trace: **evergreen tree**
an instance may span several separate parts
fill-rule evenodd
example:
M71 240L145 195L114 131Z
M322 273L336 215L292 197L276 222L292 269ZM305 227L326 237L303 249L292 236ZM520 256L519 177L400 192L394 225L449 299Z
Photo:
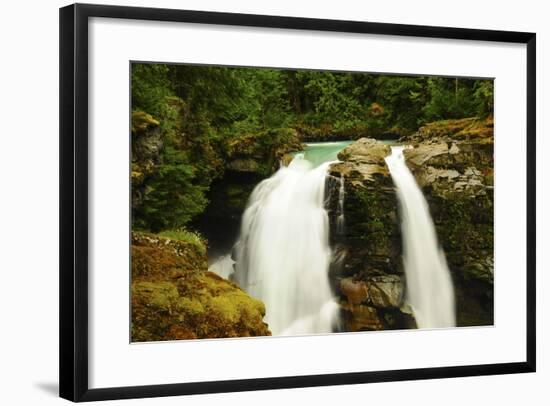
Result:
M207 202L205 194L213 180L222 175L229 148L240 140L253 140L261 150L272 151L292 138L293 128L311 128L321 135L339 134L343 137L373 136L377 137L396 128L411 132L426 122L444 119L490 115L493 109L493 81L462 78L385 75L363 73L176 65L135 63L131 66L132 111L150 114L154 120L159 122L165 147L161 153L158 171L146 181L149 192L142 207L135 210L134 219L136 227L153 230L182 227L203 210Z

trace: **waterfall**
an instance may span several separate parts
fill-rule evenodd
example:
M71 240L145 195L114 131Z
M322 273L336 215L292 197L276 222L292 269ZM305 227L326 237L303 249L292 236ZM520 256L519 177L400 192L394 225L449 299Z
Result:
M265 319L273 335L331 333L337 312L337 307L329 285L328 274L331 252L329 245L328 215L324 208L325 180L330 161L316 166L304 158L304 154L297 154L288 167L281 167L273 176L257 185L252 194L242 219L241 234L236 246L236 259L234 280L251 295L263 301L267 307Z
M338 200L336 226L336 231L338 235L343 235L345 230L345 225L344 204L345 192L344 185L345 181L342 175L339 179L339 193Z
M455 306L453 285L444 254L439 247L433 221L430 215L427 203L411 172L406 165L402 146L393 146L391 155L385 159L396 188L401 210L403 247L404 251L404 263L407 287L407 300L413 311L419 328L426 328L449 327L455 326Z
M221 256L214 262L209 266L208 271L212 272L226 279L230 279L234 272L234 267L235 261L231 258L231 254L227 254L222 256Z

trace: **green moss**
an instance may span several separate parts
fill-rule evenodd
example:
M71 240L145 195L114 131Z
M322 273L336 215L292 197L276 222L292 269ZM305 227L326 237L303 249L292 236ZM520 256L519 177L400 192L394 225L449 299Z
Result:
M390 213L395 212L395 201L391 200L387 195L371 190L364 188L359 188L353 193L357 200L357 205L354 209L354 216L358 219L363 219L363 221L356 223L357 233L361 239L373 241L373 234L376 234L376 241L377 245L390 245L390 240L394 235L396 231L395 223ZM346 207L346 213L348 213L348 207Z
M239 320L241 313L238 301L238 297L234 297L234 294L229 296L221 296L212 298L209 306L211 311L218 314L227 321L232 322L236 322Z
M242 291L233 290L231 291L226 291L224 295L213 297L209 302L209 310L214 313L217 314L228 322L238 322L242 319L246 318L247 314L254 314L263 316L265 313L265 308L262 302L255 299L252 299Z
M397 200L393 188L385 186L384 180L362 184L357 184L350 181L346 183L345 188L346 193L344 202L345 218L345 235L342 240L337 241L346 247L345 265L337 270L345 276L391 274L399 274L402 270L402 262L400 254L401 237L397 215ZM343 238L336 235L336 239Z
M263 320L265 309L263 303L250 297L235 284L207 271L206 254L198 251L194 243L187 241L188 234L168 234L174 236L178 236L181 240L171 240L151 234L134 233L132 249L132 341L150 341L197 338L234 337L262 335L270 335L269 330Z
M456 140L474 140L478 143L483 144L493 144L493 120L492 115L484 118L474 117L456 119L440 120L424 124L417 132L411 135L413 141L428 141L435 138L444 138Z
M461 252L463 255L469 252L474 252L478 250L487 250L492 251L493 247L493 203L489 196L482 196L472 197L458 195L445 198L436 196L433 197L430 205L433 209L433 216L441 243L447 252Z
M149 114L145 112L141 111L134 111L131 118L132 124L132 132L137 133L145 131L151 128L158 127L161 123L155 119Z
M437 231L438 239L444 250L454 282L457 307L457 326L489 325L493 323L493 257L494 241L493 218L493 202L491 196L467 196L456 193L445 197L430 195L430 206Z
M192 232L185 229L181 229L177 230L167 230L163 231L158 234L159 236L182 242L185 242L191 244L197 248L202 254L206 254L206 243L202 236L196 232Z
M186 297L180 297L177 303L177 308L178 310L188 314L193 317L201 316L205 313L205 308L200 300L193 299Z
M178 292L176 288L172 283L166 282L138 282L132 285L132 294L135 296L139 296L147 301L148 305L159 310L171 311L175 306L178 299Z
M284 128L272 128L260 130L250 133L236 135L226 142L226 148L228 159L227 168L232 171L247 173L253 173L264 177L269 176L278 169L280 159L290 152L299 151L303 148L295 129L282 127Z

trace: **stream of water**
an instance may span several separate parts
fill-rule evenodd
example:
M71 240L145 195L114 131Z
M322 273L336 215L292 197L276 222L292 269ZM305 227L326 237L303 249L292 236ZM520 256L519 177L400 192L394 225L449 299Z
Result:
M386 161L397 190L397 194L401 209L400 213L402 224L403 256L407 286L407 301L412 307L417 324L419 328L427 328L450 327L455 326L455 303L453 285L444 254L439 246L435 229L426 200L413 175L406 165L402 146L393 146L391 155L387 157Z
M329 165L337 159L337 153L352 142L308 143L305 152L296 154L288 167L281 167L273 176L260 182L254 189L242 218L240 235L232 254L224 255L211 265L210 270L226 278L230 277L251 295L263 301L267 307L265 319L273 335L286 335L328 333L333 332L338 321L338 308L329 285L328 272L331 256L328 215L324 207L326 178ZM443 252L439 248L436 234L427 203L412 174L405 164L403 147L387 142L392 148L392 154L385 159L396 187L402 223L403 255L407 286L406 299L412 309L419 328L451 327L455 325L455 306L452 282ZM339 181L337 232L344 233L344 183Z
M337 160L337 153L350 143L350 141L307 144L306 152L296 154L288 167L283 167L270 178L263 181L257 186L252 194L242 220L241 235L236 247L235 281L253 296L261 299L266 305L266 320L273 335L288 335L332 332L337 321L338 306L335 302L329 285L328 272L331 256L328 215L324 207L326 174L330 163Z
M337 161L337 155L340 151L353 142L354 141L335 141L333 142L321 142L307 143L303 153L297 153L296 155L302 154L304 159L311 163L312 167L314 168L326 162Z
M315 167L303 154L297 154L288 167L283 167L270 178L261 182L255 189L243 216L241 234L237 247L236 269L234 277L237 283L253 296L261 299L266 305L266 320L273 335L324 333L331 332L337 306L333 300L328 278L328 271L331 255L328 237L328 215L324 208L325 180L326 172L330 162L325 162Z

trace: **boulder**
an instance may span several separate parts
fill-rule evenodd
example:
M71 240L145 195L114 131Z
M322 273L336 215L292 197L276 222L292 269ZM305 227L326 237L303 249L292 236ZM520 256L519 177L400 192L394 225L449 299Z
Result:
M327 199L326 206L329 216L333 257L330 272L331 285L339 297L341 306L344 311L344 328L349 331L372 330L394 328L408 328L410 324L410 316L402 315L400 309L403 299L403 270L401 258L401 237L397 211L398 205L392 180L384 159L392 152L390 147L376 140L363 138L351 144L339 153L340 162L330 165L327 183ZM343 232L338 233L336 227L340 213L339 203L340 185L344 181L344 218Z
M345 260L340 259L342 275L349 276L364 272L370 275L401 273L399 252L400 248L400 233L397 216L397 202L392 180L384 160L391 150L388 146L372 139L360 139L340 152L339 158L343 161L330 165L327 183L328 195L326 205L329 217L332 245L336 246L335 253L346 252ZM344 235L339 235L335 232L339 211L338 205L341 181L344 181Z
M206 247L196 242L179 241L148 234L133 232L132 238L131 325L131 338L133 342L209 338L260 336L271 335L268 327L263 321L265 308L262 302L249 296L235 284L207 271Z
M382 275L380 276L369 277L364 280L356 280L353 278L343 278L340 282L340 289L343 294L351 304L367 304L375 307L382 308L394 307L397 308L402 305L404 287L400 276L396 275Z
M343 312L343 316L344 326L347 331L359 331L380 330L384 329L383 319L381 319L376 308L370 306L359 304L351 304L344 301L341 305Z
M391 149L389 146L371 138L362 138L349 145L341 151L339 152L338 157L341 160L347 162L351 162L367 164L373 164L385 166L384 159L387 156L391 153Z
M269 130L267 134L266 132L245 135L237 137L229 141L226 146L226 170L231 172L256 175L263 177L269 176L279 168L280 162L288 153L303 150L303 147L298 137L296 130L288 128L274 130Z
M448 120L427 124L409 138L401 141L412 144L415 148L404 150L406 161L428 201L440 243L444 249L455 286L455 295L457 302L457 322L458 326L489 325L493 323L493 172L493 124L492 117L484 119L472 118L457 120Z

